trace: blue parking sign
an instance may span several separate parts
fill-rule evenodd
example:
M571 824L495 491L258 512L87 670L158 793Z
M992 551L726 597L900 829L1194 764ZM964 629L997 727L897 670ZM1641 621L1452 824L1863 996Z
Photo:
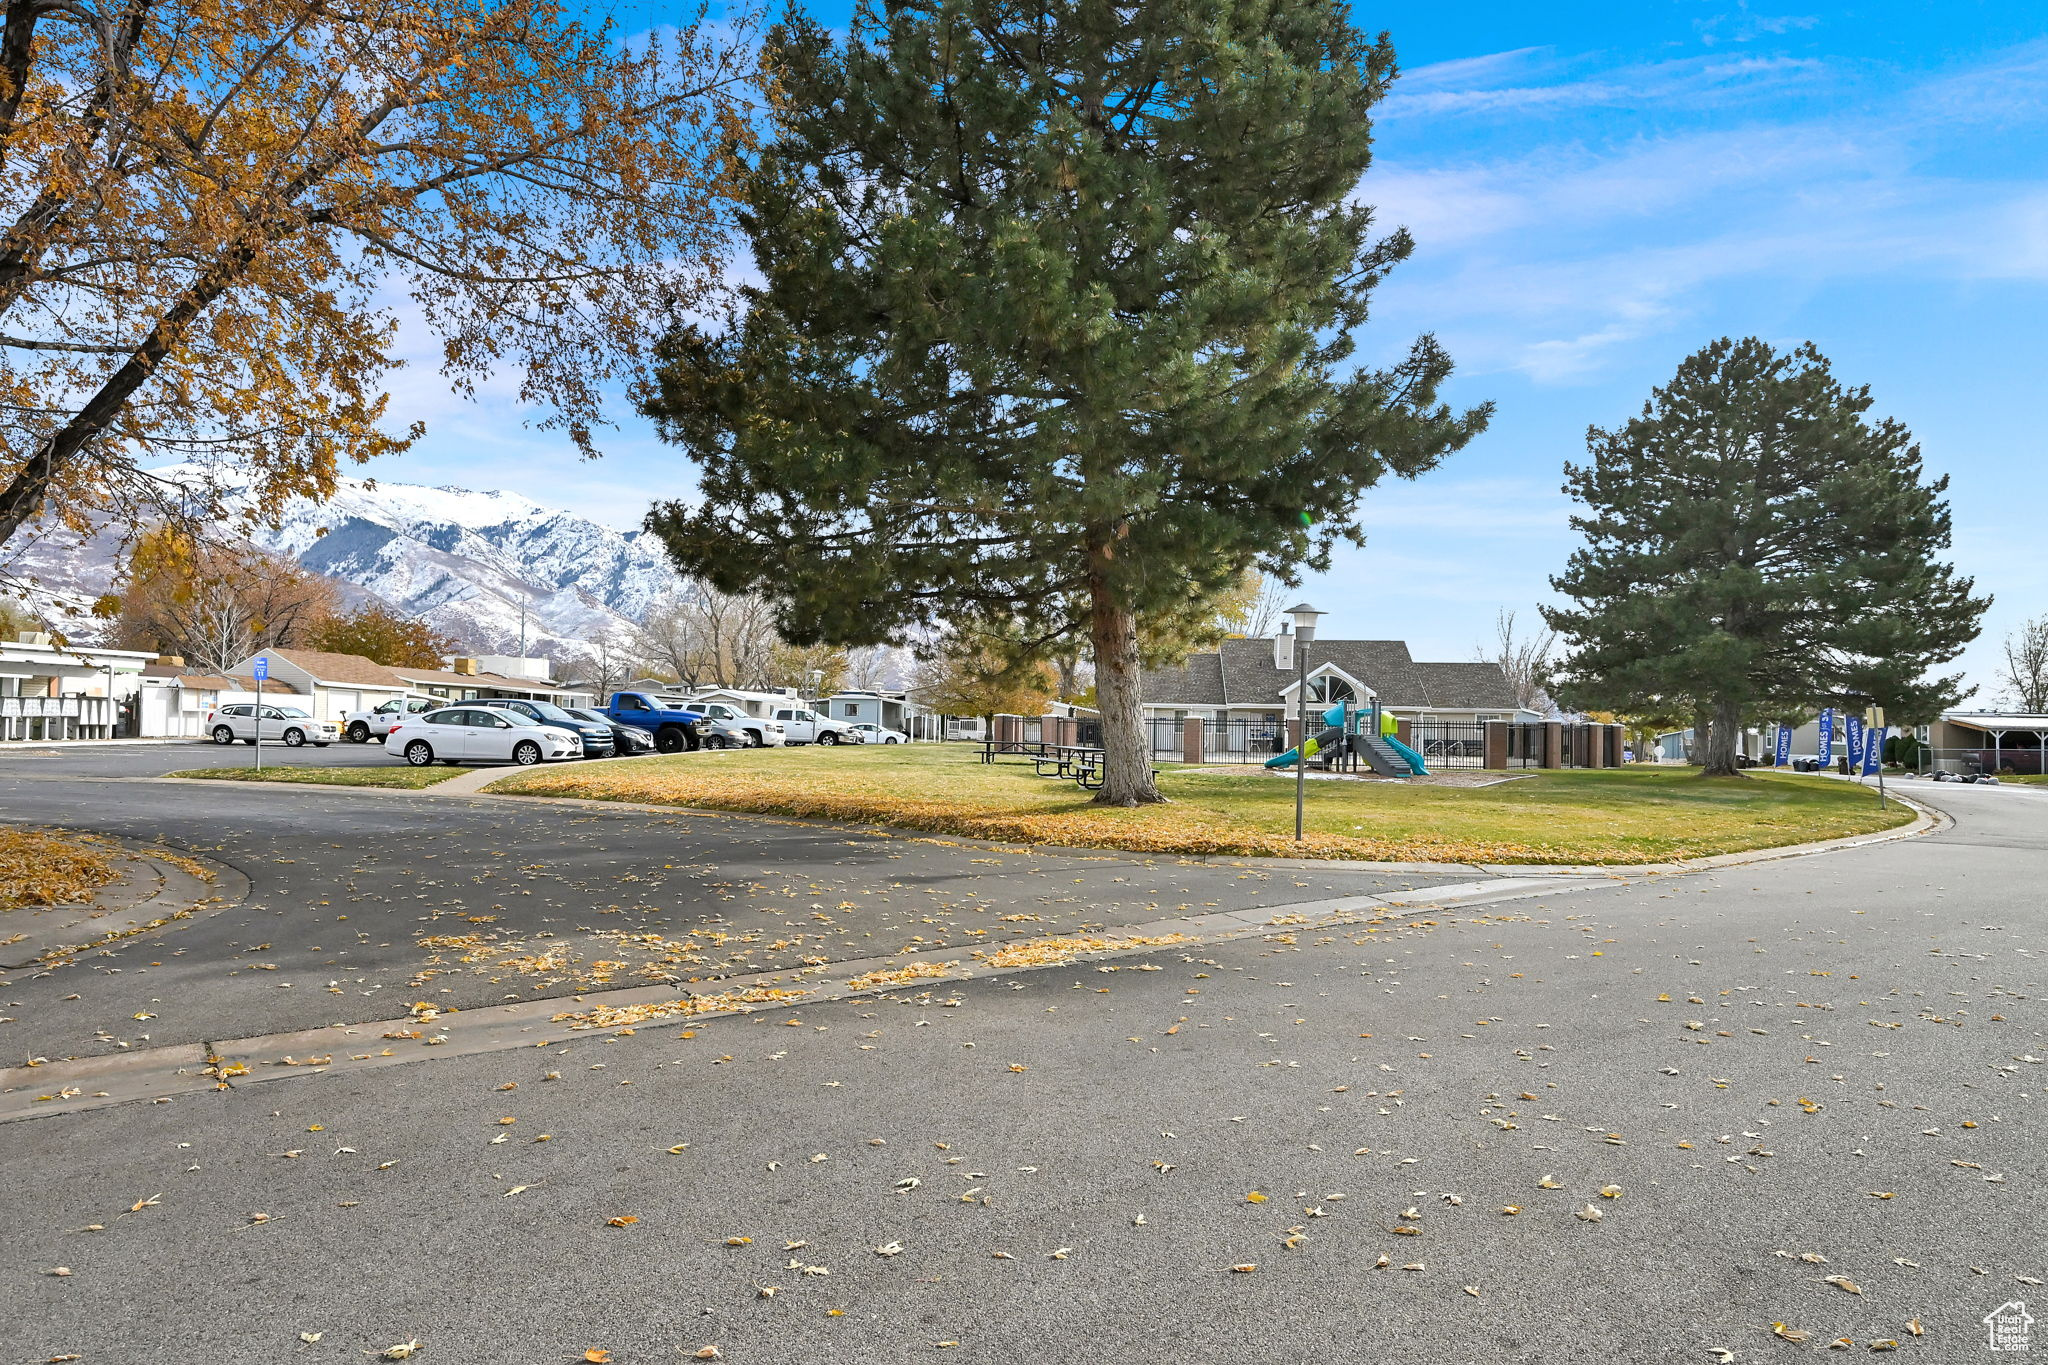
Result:
M257 655L253 661L252 674L254 680L261 681L268 680L268 658L264 655Z

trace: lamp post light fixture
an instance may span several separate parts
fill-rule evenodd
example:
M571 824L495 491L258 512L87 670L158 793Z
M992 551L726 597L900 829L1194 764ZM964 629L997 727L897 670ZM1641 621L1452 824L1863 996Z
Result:
M1317 621L1324 613L1303 602L1286 611L1294 626L1297 673L1297 712L1295 841L1300 842L1303 838L1307 731L1307 647L1315 637Z

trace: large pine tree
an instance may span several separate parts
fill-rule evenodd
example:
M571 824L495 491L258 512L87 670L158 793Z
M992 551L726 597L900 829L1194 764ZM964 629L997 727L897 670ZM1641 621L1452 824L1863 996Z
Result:
M919 624L973 621L1051 652L1077 636L1091 641L1107 758L1101 801L1124 805L1157 800L1140 722L1138 625L1224 593L1253 564L1284 576L1323 566L1336 539L1354 537L1357 498L1385 472L1416 476L1483 427L1485 410L1454 414L1436 399L1450 362L1426 335L1388 368L1358 366L1352 352L1371 289L1411 248L1403 231L1375 238L1372 211L1353 198L1370 158L1370 112L1396 74L1392 49L1352 26L1346 0L908 0L858 12L844 44L799 18L772 35L773 133L747 176L745 226L762 279L721 331L685 327L668 339L660 386L646 406L702 466L700 503L661 505L649 519L682 567L728 590L770 594L792 640L877 641Z
M1587 539L1552 585L1576 604L1543 614L1571 645L1564 667L1574 702L1623 710L1691 704L1707 725L1705 771L1732 775L1741 726L1758 718L1833 705L1883 705L1897 721L1924 721L1963 696L1959 676L1929 676L1930 669L1955 658L1974 636L1987 602L1940 557L1952 539L1944 477L1925 481L1919 449L1907 428L1892 419L1868 420L1869 389L1844 389L1810 343L1783 355L1761 340L1721 339L1687 359L1637 416L1616 429L1588 431L1589 464L1567 465L1565 490L1587 509L1571 522Z

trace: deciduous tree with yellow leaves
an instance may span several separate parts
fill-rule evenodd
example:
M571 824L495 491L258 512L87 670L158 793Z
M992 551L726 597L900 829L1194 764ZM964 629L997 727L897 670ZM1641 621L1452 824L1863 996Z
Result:
M173 459L256 489L258 516L291 494L327 495L342 464L403 450L421 431L388 429L385 387L403 308L439 337L442 374L463 394L495 372L513 372L533 421L589 451L610 389L637 380L646 337L716 286L727 224L727 150L745 140L749 58L730 28L693 24L635 40L537 0L11 0L0 37L0 547L33 525L170 511L201 520L211 510L204 476L155 479L144 471Z

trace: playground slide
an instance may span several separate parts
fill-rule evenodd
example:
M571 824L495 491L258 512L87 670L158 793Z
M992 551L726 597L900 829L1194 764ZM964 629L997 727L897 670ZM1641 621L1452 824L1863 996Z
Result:
M1403 743L1391 732L1382 736L1385 743L1407 762L1414 775L1427 775L1425 761L1422 755Z
M1325 749L1338 745L1344 736L1343 723L1347 707L1341 703L1324 712L1322 719L1326 728L1303 745L1289 750L1266 761L1263 766L1269 769L1286 767L1312 758Z

